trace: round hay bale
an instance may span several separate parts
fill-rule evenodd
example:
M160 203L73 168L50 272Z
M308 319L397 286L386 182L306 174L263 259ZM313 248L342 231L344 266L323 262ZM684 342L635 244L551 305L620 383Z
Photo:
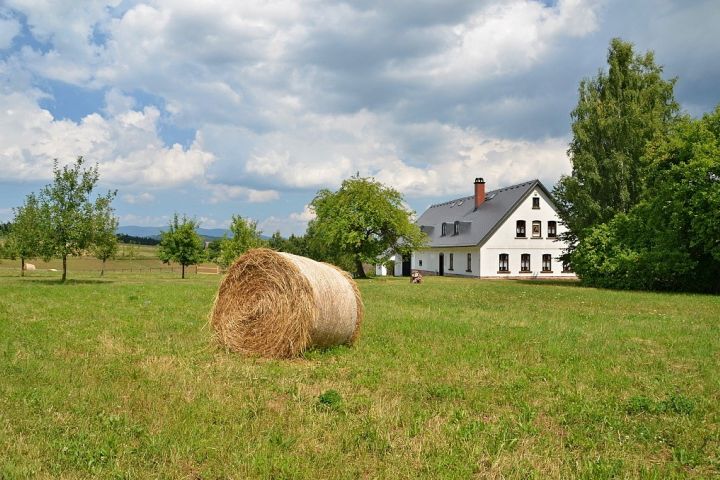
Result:
M352 344L357 339L363 315L363 306L357 286L348 274L334 266L291 254L261 248L250 250L236 260L221 283L210 318L210 322L218 341L229 349L243 354L282 358L296 357L311 347L325 347L343 344Z

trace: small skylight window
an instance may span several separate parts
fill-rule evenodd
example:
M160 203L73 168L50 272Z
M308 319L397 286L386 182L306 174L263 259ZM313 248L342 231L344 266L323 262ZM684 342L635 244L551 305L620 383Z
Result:
M490 200L494 198L496 195L496 193L492 193L487 196L486 200Z
M462 200L456 203L458 204L456 205L460 206L465 202Z
M455 202L452 202L450 205L450 207L454 207L455 206Z

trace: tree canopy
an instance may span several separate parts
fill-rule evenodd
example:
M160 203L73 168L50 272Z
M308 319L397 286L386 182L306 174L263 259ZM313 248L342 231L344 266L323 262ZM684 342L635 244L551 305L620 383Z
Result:
M23 205L13 210L15 215L7 242L6 249L11 258L19 258L21 262L21 276L24 276L25 268L25 263L27 259L36 257L40 254L42 246L41 238L43 233L41 223L41 217L40 206L37 198L33 192L27 196Z
M115 216L109 199L105 197L101 197L96 204L93 220L94 224L93 229L93 241L90 249L96 258L102 261L101 276L103 276L106 261L115 256L118 250L118 239L116 232L118 225L118 221Z
M720 105L715 111L699 120L684 118L676 123L668 135L657 137L648 147L643 161L647 164L646 185L641 201L626 214L618 214L613 219L590 230L579 243L573 255L573 267L580 277L589 285L619 288L681 290L720 292Z
M572 175L562 177L554 190L560 216L568 229L565 240L570 241L571 249L590 227L610 221L618 213L626 213L639 202L643 190L646 163L643 159L647 142L659 135L665 134L678 116L679 107L673 93L675 79L665 80L662 76L663 68L656 64L652 51L640 56L634 53L632 44L616 38L611 41L607 59L609 72L599 71L596 77L580 82L578 104L571 113L573 137L568 152L572 165Z
M372 179L356 176L344 181L340 189L335 192L325 189L319 191L311 203L316 215L315 219L310 222L308 232L311 237L321 242L327 250L326 256L335 258L350 257L356 276L364 278L363 262L373 264L382 262L395 252L406 254L424 244L425 236L412 221L412 212L403 203L403 199L400 193Z
M180 219L176 213L170 223L168 230L161 232L161 238L158 253L159 257L164 263L175 262L180 264L182 268L182 278L185 279L185 266L194 265L201 262L204 257L204 242L196 230L198 225L196 221L185 216Z
M46 259L57 257L63 260L62 282L66 280L67 272L67 257L81 254L92 246L96 239L99 215L112 216L111 203L117 192L111 191L92 200L92 192L99 179L98 169L97 165L86 168L85 161L81 155L73 164L60 168L56 159L53 170L55 181L42 189L39 196L40 227L42 241L40 254Z
M220 246L220 253L218 257L218 262L222 267L226 268L235 261L235 259L250 249L260 247L266 245L261 236L262 232L258 230L256 221L248 218L246 219L238 215L233 215L230 227L233 236L229 238L222 238Z

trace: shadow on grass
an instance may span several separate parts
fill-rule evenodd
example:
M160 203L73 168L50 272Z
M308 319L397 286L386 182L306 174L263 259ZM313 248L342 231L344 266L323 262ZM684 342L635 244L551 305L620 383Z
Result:
M530 279L526 280L516 280L514 281L519 284L530 285L560 286L573 287L583 287L580 281L575 279L537 279L533 280Z
M25 281L35 283L50 285L70 285L93 284L111 284L115 282L113 280L97 279L67 279L64 283L62 280L54 278L29 278L25 277Z

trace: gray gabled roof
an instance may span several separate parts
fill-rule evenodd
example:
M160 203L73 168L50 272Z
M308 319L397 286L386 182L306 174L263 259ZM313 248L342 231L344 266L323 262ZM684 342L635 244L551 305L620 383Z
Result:
M430 206L416 221L429 238L428 246L433 247L456 246L474 246L484 243L525 198L537 187L541 188L548 197L553 198L548 191L538 179L487 192L483 204L475 211L474 196L469 196ZM453 225L455 221L460 221L460 231L459 235L453 235ZM447 234L442 236L442 223L447 223Z

